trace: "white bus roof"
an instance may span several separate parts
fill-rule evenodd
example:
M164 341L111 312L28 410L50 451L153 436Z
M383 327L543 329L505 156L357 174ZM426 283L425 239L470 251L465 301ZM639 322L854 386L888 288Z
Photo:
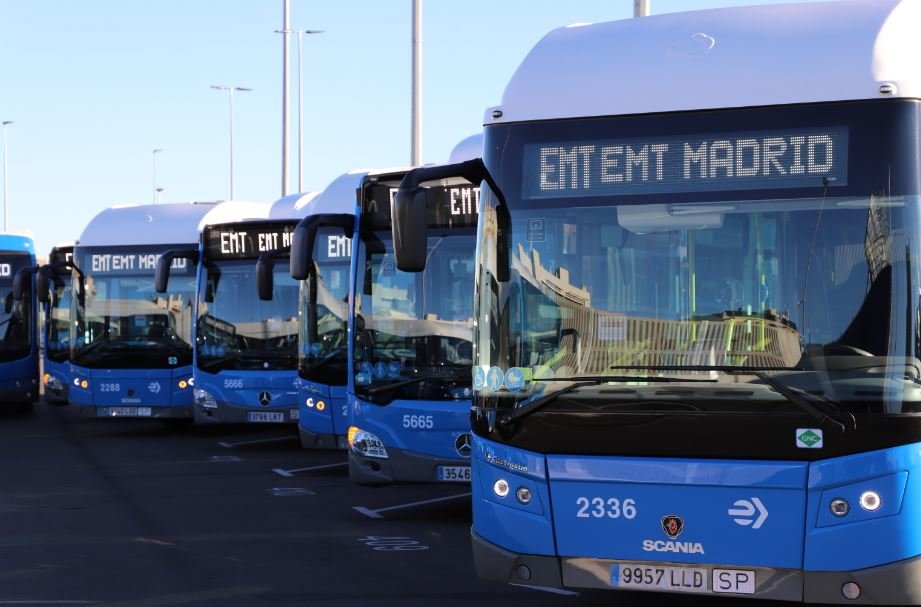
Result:
M537 43L513 75L503 95L502 105L485 111L484 124L540 120L884 98L921 98L921 34L921 2L914 0L845 0L828 2L726 8L667 14L589 25L575 25L554 30Z
M307 215L310 202L316 198L318 194L317 192L308 192L292 194L281 198L272 204L268 218L273 220L278 219L300 219Z
M363 178L369 175L405 172L409 171L410 167L400 167L389 169L358 169L342 174L331 182L307 207L307 215L328 214L355 214L357 201L357 191Z
M466 138L459 142L453 149L450 154L448 162L452 164L457 163L476 158L481 158L483 153L483 137L481 133L477 133Z
M117 246L173 244L198 244L200 230L207 224L236 221L251 217L267 217L269 205L239 201L230 201L220 203L203 202L115 206L101 211L86 226L77 242L76 246Z

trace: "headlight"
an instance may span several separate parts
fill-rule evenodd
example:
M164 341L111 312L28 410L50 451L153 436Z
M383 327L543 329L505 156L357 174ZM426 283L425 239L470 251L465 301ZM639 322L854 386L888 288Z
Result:
M181 391L189 387L193 386L193 382L192 378L179 379L177 386Z
M74 386L79 387L85 389L89 389L89 384L88 380L78 377L74 377L73 382Z
M197 388L193 391L195 403L196 405L206 409L217 409L217 403L212 395L204 389Z
M389 457L382 442L377 436L371 433L353 426L348 429L348 441L350 448L354 453L368 457L385 459Z
M54 390L62 390L64 386L62 382L56 377L47 373L44 379L46 386Z

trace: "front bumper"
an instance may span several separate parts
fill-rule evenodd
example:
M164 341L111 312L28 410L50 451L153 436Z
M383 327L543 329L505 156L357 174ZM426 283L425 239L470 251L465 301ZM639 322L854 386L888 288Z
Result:
M299 425L298 430L301 446L306 449L333 449L344 450L348 448L346 437L345 435L341 435L322 433L316 433L304 428L303 425Z
M133 405L129 406L78 406L81 415L86 417L111 418L154 419L192 419L193 415L191 406L162 406ZM145 408L150 410L150 415L141 414Z
M366 457L349 451L349 473L351 481L363 485L381 485L399 482L466 482L464 481L439 481L437 474L438 466L453 466L468 467L472 464L469 459L461 459L443 458L404 451L388 445L387 449L388 459Z
M755 570L756 586L754 594L728 596L824 604L903 605L921 605L921 556L882 566L847 572L820 572L752 567L724 567L730 569ZM559 588L613 589L609 582L611 566L617 564L615 560L589 558L557 557L519 554L495 545L471 530L474 561L477 573L482 578L513 584ZM848 583L858 584L861 591L859 598L850 600L842 596L842 587ZM694 567L719 568L723 565L692 565ZM659 565L688 566L683 564L655 563ZM717 596L714 592L706 596Z
M263 424L267 423L282 424L297 424L299 413L296 405L288 407L259 408L237 405L222 401L217 401L217 408L206 408L195 404L193 408L195 421L200 424ZM272 421L267 418L276 416L257 415L255 419L250 417L249 413L264 414L281 414L281 419Z

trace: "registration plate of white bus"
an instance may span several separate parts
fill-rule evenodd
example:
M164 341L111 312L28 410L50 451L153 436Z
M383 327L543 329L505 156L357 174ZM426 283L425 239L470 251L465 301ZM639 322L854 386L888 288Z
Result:
M471 479L471 468L468 466L439 466L437 469L437 481L446 481L469 482Z
M150 417L152 414L152 409L149 407L110 407L108 413L110 417Z
M611 585L620 588L642 590L659 590L695 593L722 593L755 594L755 572L751 570L732 570L716 569L711 571L705 568L665 566L642 564L621 563L611 566Z
M269 412L262 411L258 412L249 412L246 419L250 422L277 423L284 422L284 412Z

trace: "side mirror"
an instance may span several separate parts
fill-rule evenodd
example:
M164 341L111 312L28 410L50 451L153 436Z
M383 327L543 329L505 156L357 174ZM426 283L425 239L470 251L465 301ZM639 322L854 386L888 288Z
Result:
M30 267L21 268L14 274L12 289L12 299L16 301L22 301L26 294L31 288L31 275L38 270L37 266Z
M394 252L398 269L407 272L420 272L425 269L427 258L427 209L433 196L431 191L424 187L401 188L397 192L391 207L391 220Z
M340 227L349 239L353 236L355 221L354 215L348 214L327 214L309 216L300 221L293 234L290 255L290 276L296 280L306 280L309 275L313 265L315 244L318 230L322 227Z
M260 300L265 301L269 301L273 299L274 283L274 273L275 259L270 252L261 252L256 265L256 278L258 295Z
M49 303L51 298L51 289L50 285L49 274L52 271L46 266L42 266L39 270L36 277L36 288L38 301L43 304Z
M427 250L427 209L432 193L425 188L420 187L422 183L453 178L463 178L473 185L484 181L501 197L500 190L480 158L458 163L417 168L405 173L391 207L391 221L395 256L398 269L409 272L419 272L425 269Z
M191 259L193 263L197 263L199 253L198 249L175 249L164 252L157 261L155 272L155 290L159 293L164 293L167 291L171 266L174 259Z

